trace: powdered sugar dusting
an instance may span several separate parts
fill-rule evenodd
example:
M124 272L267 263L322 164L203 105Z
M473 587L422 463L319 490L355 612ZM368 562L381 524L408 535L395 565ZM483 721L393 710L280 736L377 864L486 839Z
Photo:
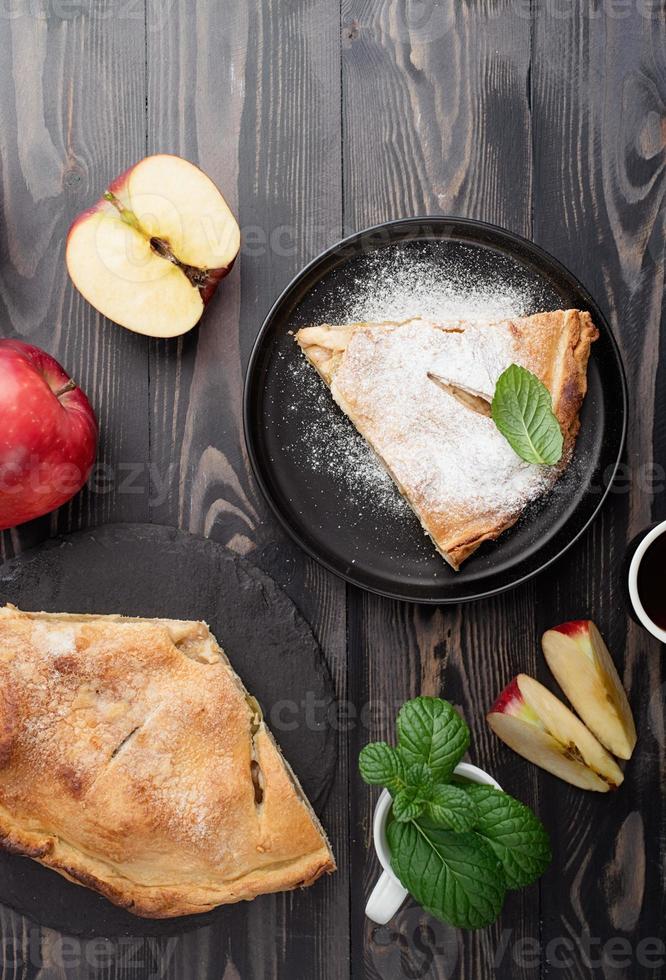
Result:
M513 360L520 360L520 348L514 349L514 338L507 323L466 328L463 332L448 332L418 319L398 327L368 327L355 333L332 383L332 394L341 405L351 409L353 417L363 419L363 433L386 461L399 484L408 492L418 512L427 516L428 525L440 545L469 537L474 522L480 521L482 530L515 515L556 478L556 470L523 462L497 429L492 419L473 410L432 379L431 371L462 388L471 376L478 391L492 394L497 377ZM492 336L491 360L484 359L489 332Z
M296 394L287 410L300 416L304 399L308 401L309 419L307 426L299 427L295 441L283 447L288 453L297 455L311 471L328 476L337 484L345 488L347 501L360 510L369 505L385 514L408 515L409 507L380 461L368 444L332 401L330 392L313 369L299 353L298 359L287 364L288 379Z
M463 265L460 260L460 249L456 260L416 253L405 247L397 246L389 250L385 249L369 256L366 268L342 294L334 297L336 322L403 320L419 316L434 322L462 320L499 320L515 316L527 315L539 309L539 298L523 282L513 281L503 273L480 280L473 258L475 250L469 249L470 262Z
M334 323L400 321L419 316L434 322L497 320L529 314L545 307L542 298L535 294L534 286L504 270L481 278L475 258L479 250L459 245L453 258L441 249L426 252L407 246L397 245L383 248L365 257L360 271L352 281L337 289L324 283L317 307L318 322ZM295 359L290 356L286 362L286 382L293 393L288 410L308 423L299 426L297 436L284 449L312 472L330 477L332 483L344 489L347 502L360 512L374 511L405 520L410 518L410 509L377 456L351 423L331 402L331 394L311 367L297 351ZM512 455L522 473L525 467L495 431L497 451ZM482 365L479 354L476 367L488 377L487 365ZM449 485L455 487L456 479L448 472ZM459 498L467 491L459 484ZM469 358L469 348L458 356ZM390 384L400 384L395 377Z
M36 648L41 652L54 657L64 656L76 652L75 635L73 627L62 626L58 629L54 628L47 622L36 622L32 629L32 640Z

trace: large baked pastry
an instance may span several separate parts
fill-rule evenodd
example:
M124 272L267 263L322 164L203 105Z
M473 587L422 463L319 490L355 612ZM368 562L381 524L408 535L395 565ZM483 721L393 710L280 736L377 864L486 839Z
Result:
M10 605L0 608L0 844L8 850L31 857L140 916L167 917L199 912L266 893L308 885L336 867L328 841L306 798L263 721L258 705L248 694L206 625L200 622L22 612Z
M552 486L569 462L579 427L579 412L587 389L587 368L590 346L599 334L588 313L569 309L498 322L461 322L437 324L418 318L400 323L357 323L338 326L327 324L303 328L296 334L296 342L330 388L333 398L377 454L443 557L455 570L485 541L495 539L515 522L528 504ZM558 466L540 466L521 461L490 418L490 405L499 375L514 362L540 377L552 395L553 409L564 434L564 454Z

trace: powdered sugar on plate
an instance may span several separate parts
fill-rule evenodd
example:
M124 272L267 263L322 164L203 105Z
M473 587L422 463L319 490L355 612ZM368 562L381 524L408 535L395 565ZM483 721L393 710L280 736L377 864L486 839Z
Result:
M283 447L286 452L297 455L300 463L305 465L312 471L329 476L333 482L344 487L347 501L360 510L370 506L388 514L408 516L411 510L379 460L367 443L333 401L329 390L298 350L296 359L287 364L288 379L294 390L294 398L287 410L302 415L303 401L307 401L310 416L307 425L299 430L297 440Z
M436 244L426 249L414 249L413 244L387 246L365 256L355 277L343 287L324 282L318 286L316 322L341 324L359 321L405 320L418 315L435 322L462 320L496 320L528 314L544 308L532 285L505 269L480 278L476 258L479 249L458 244L454 257ZM412 519L411 509L369 445L334 403L329 390L294 345L292 351L285 351L285 380L292 396L287 410L308 421L299 427L297 437L284 450L314 473L323 474L344 491L347 503L360 512L370 511L406 520Z
M502 273L479 280L474 261L476 250L459 246L454 261L444 255L419 253L403 246L395 246L370 255L362 274L356 277L354 284L332 299L337 322L403 320L418 316L436 322L456 320L498 320L537 312L539 297L523 283L512 280ZM469 262L460 261L466 251L469 255Z

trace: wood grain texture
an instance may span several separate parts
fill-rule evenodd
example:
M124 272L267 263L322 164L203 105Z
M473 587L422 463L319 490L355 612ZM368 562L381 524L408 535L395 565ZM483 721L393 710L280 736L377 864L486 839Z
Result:
M625 544L650 522L664 516L663 466L666 461L663 364L664 325L664 211L666 152L665 106L666 38L663 10L631 4L623 13L609 8L597 18L585 3L555 25L551 10L539 4L534 27L533 87L534 141L534 237L579 275L607 313L622 350L629 383L631 413L624 479L618 482L599 520L573 551L537 584L550 601L538 609L538 627L583 614L593 617L605 635L626 683L636 716L639 742L621 790L609 799L579 794L545 779L541 795L550 814L556 852L566 855L565 869L553 868L543 881L544 945L557 945L566 965L558 974L568 978L588 976L592 960L598 977L657 977L656 959L641 954L641 942L663 935L664 908L663 877L666 812L658 787L664 783L666 758L663 717L666 679L659 644L628 619L622 593Z
M242 434L242 383L246 358L263 319L278 292L298 269L330 242L331 229L339 229L341 207L339 13L323 0L284 5L279 2L200 4L194 16L187 0L172 3L167 13L153 0L147 5L148 151L174 151L199 164L219 185L242 226L244 245L233 272L221 286L199 329L176 344L155 341L150 347L151 453L154 474L164 492L151 501L151 519L212 536L259 564L287 589L313 627L331 667L339 697L346 696L345 587L308 560L277 529L251 477ZM180 940L173 957L174 976L186 975L195 950L202 976L277 977L348 976L348 826L346 749L341 735L339 775L324 818L341 869L335 877L318 884L316 892L273 896L228 910L223 928L198 931Z
M108 182L122 169L127 155L141 155L145 142L145 95L143 23L116 17L112 0L102 0L90 13L70 18L37 16L26 4L15 16L2 16L3 56L0 68L0 151L3 179L0 287L4 336L18 336L47 350L60 360L90 396L99 419L102 434L96 475L87 490L57 514L17 533L22 547L49 532L111 519L135 519L147 516L147 499L140 488L146 486L148 446L148 364L144 341L98 316L71 286L64 268L64 243L73 217L96 200Z
M27 4L1 11L2 53L0 60L0 158L2 178L2 220L0 224L0 296L3 336L17 336L50 352L70 371L92 400L102 431L95 478L75 500L55 514L0 536L3 559L38 542L51 533L110 520L147 519L148 401L148 356L142 339L122 330L97 314L70 285L64 266L64 240L73 217L96 200L108 181L121 171L127 156L141 157L145 146L145 63L143 18L118 17L114 0L101 0L88 11L52 9L48 15ZM5 909L0 922L3 978L64 977L67 958L58 954L63 940ZM70 957L72 976L89 975L90 967L81 948ZM116 977L142 976L118 962Z
M483 0L464 4L427 2L412 4L403 0L342 0L344 85L345 225L347 231L392 218L431 213L455 214L495 221L524 235L530 232L531 143L527 91L530 45L530 20L518 15L514 3Z
M531 124L528 97L531 40L529 19L521 18L512 4L419 4L343 0L343 116L346 231L417 213L449 213L481 218L530 235ZM519 669L534 672L536 661L534 639L534 587L529 585L502 598L456 609L427 610L349 591L350 662L368 665L351 680L354 703L378 702L385 707L380 722L369 729L352 733L353 758L368 739L392 737L396 707L419 692L444 696L459 706L472 728L471 760L494 774L506 789L538 807L537 776L491 739L482 716L501 688ZM352 794L352 822L358 829L352 855L353 865L367 869L352 891L352 948L354 976L460 978L538 976L538 968L523 967L501 953L501 929L511 929L512 943L539 934L539 887L510 898L501 922L492 928L464 935L434 922L408 904L389 927L378 928L363 918L363 906L379 872L371 842L372 799L356 776ZM361 112L358 107L380 105L381 112Z
M666 367L664 350L665 20L658 2L555 4L547 0L293 0L201 0L98 0L93 4L16 4L17 16L0 13L3 44L0 59L0 300L6 336L20 336L54 353L88 390L101 421L101 469L97 483L56 515L0 536L3 559L57 531L113 520L154 520L213 536L266 569L287 590L315 629L351 716L340 718L340 766L325 818L340 865L339 874L307 893L266 897L230 911L227 927L209 926L174 939L71 940L0 908L0 978L144 980L330 980L343 977L532 980L543 977L657 978L665 969L640 943L663 935L666 813L660 791L666 777L665 677L658 647L627 619L620 590L625 544L648 522L666 518ZM244 366L261 321L282 287L304 263L342 234L390 218L427 212L460 214L496 222L537 240L577 273L609 315L625 359L633 401L626 474L591 530L552 570L506 596L450 610L409 606L349 590L285 540L251 479L242 436L241 395ZM472 760L492 772L506 789L537 807L552 833L558 859L540 885L511 897L498 925L469 935L439 925L409 903L388 927L373 927L363 916L363 905L379 870L370 846L373 799L356 775L357 752L371 738L392 737L395 712L407 696L439 692L459 706L472 728ZM128 163L159 150L181 153L210 172L239 216L244 235L243 254L195 332L174 343L132 336L97 315L68 284L62 250L69 223ZM522 669L551 684L537 650L543 629L579 614L597 620L624 674L642 737L622 790L612 798L585 796L540 773L505 749L487 730L482 714L504 683ZM629 965L619 949L585 949L587 934L605 944L614 939L629 943Z

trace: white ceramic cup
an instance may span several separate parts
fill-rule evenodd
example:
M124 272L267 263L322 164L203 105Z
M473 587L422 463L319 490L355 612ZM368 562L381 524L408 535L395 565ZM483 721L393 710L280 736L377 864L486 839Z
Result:
M373 824L374 845L379 860L384 870L369 898L365 910L366 916L378 924L384 925L393 918L409 894L391 869L390 856L386 834L386 824L391 805L392 799L388 791L384 790L380 796L375 808ZM468 763L460 763L455 770L455 774L473 782L492 786L497 789L502 789L495 780L481 769Z
M643 537L634 554L629 567L628 583L630 599L635 612L642 625L654 636L663 643L666 643L666 630L662 629L654 623L647 613L641 601L638 589L638 573L640 565L645 554L652 543L663 534L666 534L666 521L657 525Z

